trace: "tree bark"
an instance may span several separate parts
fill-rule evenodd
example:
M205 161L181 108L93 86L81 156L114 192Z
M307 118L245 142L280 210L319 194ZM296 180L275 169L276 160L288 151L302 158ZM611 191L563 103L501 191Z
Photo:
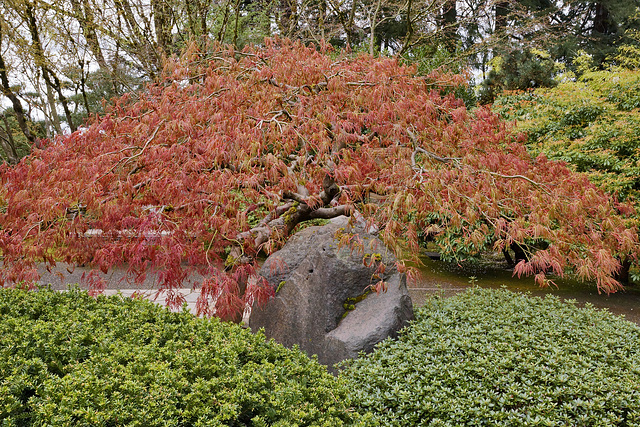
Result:
M618 281L623 284L628 284L630 280L631 257L626 256L621 262L621 267L619 271L614 278Z
M325 28L326 6L326 1L324 0L320 0L319 5L319 11L318 24L320 32L321 38L321 40L325 41L326 34L325 33Z
M495 6L495 29L494 33L501 36L506 32L507 22L510 6L508 1L498 1Z
M280 30L281 35L287 37L292 37L295 33L297 29L297 5L295 0L280 0L280 20L279 24Z
M86 79L87 75L85 73L84 67L84 63L82 60L80 63L81 73L80 88L83 100L87 115L91 115L91 111L86 91Z
M222 22L219 29L217 39L220 43L224 42L224 39L226 32L228 21L229 20L231 0L227 0L227 1L224 7L224 13L223 17Z
M101 48L97 34L95 20L91 6L87 0L82 0L82 6L78 0L70 0L74 13L89 47L101 70L108 70L108 66Z
M13 164L17 164L19 161L19 156L17 152L16 145L11 132L11 128L9 124L8 120L4 112L2 115L4 126L0 125L0 140L2 141L3 149L7 158L8 163Z
M307 203L309 199L307 195L285 191L282 197L286 203L276 209L274 215L268 215L259 225L248 231L239 234L237 238L241 241L253 238L255 247L259 249L267 241L277 232L287 237L299 223L314 219L330 219L342 215L350 215L350 207L346 205L332 206L333 201L339 196L341 190L330 175L326 174L323 180L323 190L315 198L320 200L318 207L312 207Z
M210 8L211 2L210 0L203 0L202 3L199 3L199 13L201 34L199 35L202 36L207 35L208 31L207 20L207 16ZM230 0L228 4L230 6Z
M449 52L453 52L456 50L458 37L457 30L457 17L456 0L446 0L442 6L440 18L440 29L442 33L443 44Z
M62 129L59 116L57 112L57 107L51 86L45 79L46 93L47 102L49 106L51 123L56 134L62 134Z
M162 54L167 58L171 53L171 18L170 14L171 6L167 0L151 0L151 4L153 13L153 17L156 34L156 42L159 49Z
M406 34L403 41L402 47L400 51L400 56L407 51L411 45L412 40L414 33L414 29L412 21L412 7L413 3L412 0L407 0L407 7L406 5L407 11L406 10L407 29Z
M355 32L354 31L355 19L357 2L353 1L347 24L347 28L345 28L347 35L348 45L352 45L354 41L353 38Z
M375 54L377 21L381 6L382 0L376 0L376 4L375 9L371 18L370 19L370 37L369 54L374 57Z
M27 139L31 143L35 143L35 137L30 131L24 110L20 101L11 88L7 75L5 62L0 50L0 80L2 84L1 88L3 95L7 97L11 101L14 112L15 112L19 127ZM2 43L2 26L0 26L0 46Z
M515 263L509 252L507 248L506 248L502 250L503 254L503 255L509 267L513 268L514 266L515 268Z
M239 24L240 14L240 8L241 0L237 0L236 2L235 9L235 16L234 31L232 44L237 50L239 47L237 43L238 37Z
M524 248L519 244L518 243L515 243L511 244L511 250L513 250L514 254L514 265L516 265L521 261L529 261L529 257L526 252Z
M47 65L43 47L41 42L34 11L34 6L30 3L26 1L24 10L32 40L33 53L36 65L42 70L42 75L47 86L56 90L59 100L63 107L68 124L72 132L77 129L72 119L67 100L62 91L62 86L60 81L51 68ZM55 111L53 107L51 108Z
M616 26L612 19L610 14L606 6L602 3L599 2L595 4L595 14L593 22L593 32L598 34L605 35L610 35L616 33Z

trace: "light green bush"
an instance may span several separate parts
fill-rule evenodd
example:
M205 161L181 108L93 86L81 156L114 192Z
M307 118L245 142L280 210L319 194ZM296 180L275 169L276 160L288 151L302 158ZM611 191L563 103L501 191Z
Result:
M373 411L382 426L640 426L640 327L612 314L589 307L580 308L551 296L541 299L499 290L475 289L448 299L432 298L416 314L416 321L394 341L385 341L371 354L351 363L341 375L349 381L352 395L362 412Z
M640 70L617 70L589 71L576 81L568 80L551 89L537 89L531 92L509 93L502 94L491 108L509 121L515 121L517 131L523 132L527 137L527 145L533 154L543 153L550 159L564 161L577 171L586 173L592 182L621 200L633 205L638 209L640 202L640 82Z
M172 313L150 302L119 297L91 297L77 290L63 293L46 290L33 292L0 288L0 426L7 426L280 426L329 426L352 425L359 416L350 409L344 385L327 372L325 368L296 349L290 350L238 326L211 319L198 319L187 313Z

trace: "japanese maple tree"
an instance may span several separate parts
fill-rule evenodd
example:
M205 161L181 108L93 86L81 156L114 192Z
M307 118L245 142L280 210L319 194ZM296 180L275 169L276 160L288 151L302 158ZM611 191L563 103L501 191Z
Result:
M107 115L95 118L86 129L55 140L14 166L1 169L0 247L5 267L0 274L4 284L36 280L35 262L85 264L104 270L126 264L132 276L142 278L147 271L157 270L160 289L174 290L193 270L205 274L198 307L202 312L230 318L249 302L268 297L271 291L257 275L256 255L277 250L300 222L346 214L379 230L380 237L401 261L418 257L421 240L432 239L446 257L462 259L488 251L517 249L515 274L535 275L542 285L548 274L576 273L582 279L596 281L600 291L613 292L620 286L614 279L620 255L638 256L637 232L626 225L624 216L632 209L614 202L582 176L543 156L531 157L520 141L514 139L498 116L483 108L469 112L461 101L443 93L443 86L461 84L462 77L438 74L422 77L396 59L338 55L326 47L310 47L286 40L266 40L264 46L237 51L220 45L204 53L192 47L181 59L168 61L161 80L141 93L120 97ZM174 304L181 304L180 295L174 292Z

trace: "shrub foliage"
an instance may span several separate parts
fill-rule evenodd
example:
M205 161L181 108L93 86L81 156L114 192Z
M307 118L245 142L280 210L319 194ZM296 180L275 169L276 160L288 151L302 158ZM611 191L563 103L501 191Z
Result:
M362 411L372 411L383 426L446 426L475 425L512 426L640 426L640 327L612 314L589 307L579 308L573 303L562 303L557 297L535 298L502 290L475 289L458 296L445 299L433 298L417 311L417 320L395 341L384 341L372 354L352 362L342 375L350 381L352 394Z
M92 426L256 426L351 425L357 416L348 408L345 388L325 368L296 349L290 350L238 326L213 319L194 318L190 313L173 313L150 302L115 296L93 298L77 290L63 293L46 290L35 292L0 289L0 418L2 426L81 425Z
M542 153L552 159L566 162L573 169L587 175L592 182L617 199L634 208L635 214L630 217L630 223L640 224L638 212L640 201L640 72L636 70L613 69L586 72L576 81L565 81L553 89L538 89L532 92L504 94L496 102L493 107L506 118L516 121L518 130L526 133L528 146L534 154ZM638 256L631 253L621 253L622 267L618 276L625 282L632 264L638 265Z
M495 102L494 108L508 119L517 121L518 129L527 134L529 147L537 153L543 152L550 158L564 161L577 170L586 173L594 183L623 200L637 205L640 201L640 113L640 71L616 70L612 71L597 71L585 73L578 81L563 82L555 89L539 89L533 92L505 94Z

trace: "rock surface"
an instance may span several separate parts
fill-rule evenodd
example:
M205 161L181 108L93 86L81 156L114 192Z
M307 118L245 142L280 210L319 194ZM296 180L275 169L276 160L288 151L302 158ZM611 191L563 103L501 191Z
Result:
M351 228L345 222L333 223L320 227L310 227L295 234L282 249L269 257L261 269L261 273L277 291L276 296L263 307L254 307L249 320L249 325L254 331L263 327L267 336L286 346L297 345L309 355L317 354L320 362L331 367L336 363L345 359L356 357L360 351L370 352L378 342L397 333L413 316L412 303L407 290L405 275L397 272L393 255L387 250L379 239L358 229ZM353 241L361 242L363 251L354 247L344 246L340 248L335 236L339 229L354 235ZM386 267L380 278L374 276L376 265L367 267L363 264L364 254L380 258ZM376 283L381 279L387 283L387 291L377 294L371 291L363 298L368 286Z

